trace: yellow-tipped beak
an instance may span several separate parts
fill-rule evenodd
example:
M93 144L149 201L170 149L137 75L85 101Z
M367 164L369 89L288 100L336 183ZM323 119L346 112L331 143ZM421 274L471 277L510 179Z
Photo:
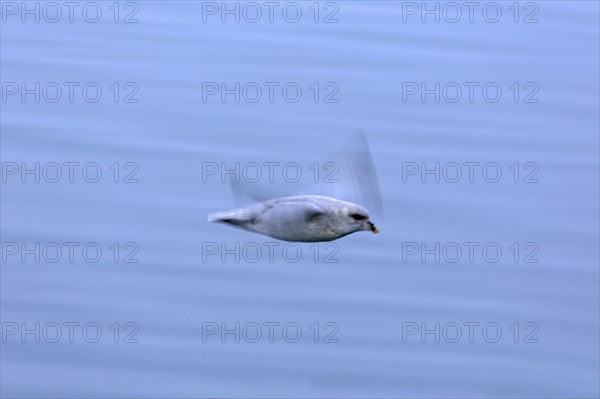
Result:
M374 234L378 234L379 233L379 229L377 227L373 226L372 230Z

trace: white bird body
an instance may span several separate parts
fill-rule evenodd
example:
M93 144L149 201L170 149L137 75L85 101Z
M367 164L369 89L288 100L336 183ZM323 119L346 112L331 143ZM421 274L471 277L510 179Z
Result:
M215 213L208 216L209 222L218 222L228 224L249 231L269 236L280 240L300 242L312 242L331 241L358 231L371 231L375 233L379 231L369 219L368 212L363 208L355 204L329 197L316 195L304 195L271 199L241 208L226 212Z

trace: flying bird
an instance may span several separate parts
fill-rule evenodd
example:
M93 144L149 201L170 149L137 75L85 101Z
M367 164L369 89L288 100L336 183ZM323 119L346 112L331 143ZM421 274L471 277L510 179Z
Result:
M246 207L227 212L222 212L209 215L208 220L212 222L220 222L285 241L302 242L311 242L332 241L358 231L370 231L376 234L380 231L370 220L368 212L362 207L352 203L325 196L312 195L277 198L262 202Z
M262 200L251 205L225 212L219 212L208 215L208 221L225 224L285 241L300 242L314 242L331 241L359 231L369 231L376 234L380 231L371 220L368 211L363 207L351 202L336 197L347 199L351 197L371 204L380 215L382 208L378 181L366 138L362 132L357 137L357 142L354 149L341 155L338 163L340 179L338 183L304 189L315 194L308 195L285 196ZM234 193L239 196L240 187L233 185ZM325 190L329 195L322 195Z

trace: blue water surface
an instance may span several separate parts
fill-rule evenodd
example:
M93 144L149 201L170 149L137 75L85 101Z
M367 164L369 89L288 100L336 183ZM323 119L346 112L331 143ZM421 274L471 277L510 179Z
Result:
M288 2L256 2L138 1L75 3L72 16L64 3L2 1L1 48L1 309L0 396L9 398L176 397L495 397L599 397L599 4L593 1L479 2L472 12L463 3L374 1ZM373 216L381 234L356 233L329 244L290 244L206 221L206 214L237 207L229 182L237 176L257 192L300 191L316 179L322 184L330 155L345 151L358 129L365 131L379 178L384 216ZM279 162L272 182L266 176L268 162ZM256 164L263 175L254 183ZM293 183L298 166L303 175Z

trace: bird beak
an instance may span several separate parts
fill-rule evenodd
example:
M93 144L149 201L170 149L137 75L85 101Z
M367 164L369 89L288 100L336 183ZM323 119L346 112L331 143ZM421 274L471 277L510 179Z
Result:
M369 222L369 225L371 230L374 234L378 234L379 233L379 229L371 222Z

